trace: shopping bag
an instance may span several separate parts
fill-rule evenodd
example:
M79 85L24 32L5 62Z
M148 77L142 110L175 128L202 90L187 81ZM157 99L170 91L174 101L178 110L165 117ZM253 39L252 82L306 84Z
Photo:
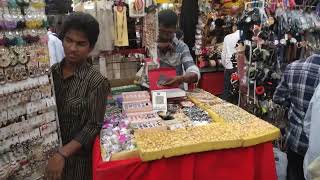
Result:
M288 166L287 154L279 149L280 148L273 148L275 161L276 167L276 169L278 180L286 180L287 178L287 164Z

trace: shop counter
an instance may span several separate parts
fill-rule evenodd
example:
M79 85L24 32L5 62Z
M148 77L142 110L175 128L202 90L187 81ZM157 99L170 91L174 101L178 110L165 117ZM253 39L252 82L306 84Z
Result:
M201 78L199 83L199 87L202 89L211 93L214 95L219 95L223 93L224 79L224 69L222 68L211 67L207 67L205 68L201 68L200 70L201 74Z
M115 161L103 162L101 158L100 145L99 137L97 137L94 144L93 151L93 180L175 180L276 180L275 162L273 152L273 146L271 142L261 144L245 148L240 148L203 152L169 158L147 162L142 162L139 158Z

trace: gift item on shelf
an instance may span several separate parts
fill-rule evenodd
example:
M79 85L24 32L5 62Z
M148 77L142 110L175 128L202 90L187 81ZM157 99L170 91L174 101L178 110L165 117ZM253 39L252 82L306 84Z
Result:
M29 3L17 1L8 1L7 4L2 4L0 11L2 15L0 19L0 106L0 179L37 179L44 178L45 170L48 158L57 151L61 144L57 119L55 99L52 92L53 86L49 72L50 67L49 62L49 57L47 45L48 38L46 29L47 23L47 19L44 13L45 2L41 0L35 0Z

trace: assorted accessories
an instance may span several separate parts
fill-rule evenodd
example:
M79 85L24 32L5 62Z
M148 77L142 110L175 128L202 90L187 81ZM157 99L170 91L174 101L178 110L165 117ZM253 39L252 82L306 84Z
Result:
M30 1L20 0L1 0L0 3L0 76L0 173L0 179L39 179L43 177L48 158L57 151L60 145L60 139L58 133L58 128L55 99L52 94L53 86L49 74L49 56L47 46L47 32L45 28L47 25L44 9L45 3L41 0L34 0Z
M320 29L320 18L312 8L307 11L297 8L293 10L279 7L271 13L266 13L268 6L256 6L253 3L253 7L245 9L242 15L238 20L238 27L241 32L241 40L245 48L244 52L240 51L235 55L238 66L239 81L234 86L235 91L240 93L233 93L240 96L239 101L239 105L250 112L272 123L277 124L279 119L286 119L286 112L285 108L274 104L272 100L274 92L281 77L281 75L287 65L295 60L302 59L309 56L314 52L320 49L320 41L319 37ZM279 114L278 112L285 112Z

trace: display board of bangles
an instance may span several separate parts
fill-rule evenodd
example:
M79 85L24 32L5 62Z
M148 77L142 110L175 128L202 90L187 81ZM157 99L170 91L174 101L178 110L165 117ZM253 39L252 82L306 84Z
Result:
M59 148L61 143L59 136L59 125L58 125L55 99L53 93L53 86L50 74L49 54L47 44L48 40L46 28L47 26L47 20L44 9L46 3L42 0L0 0L0 180L7 179L19 179L23 180L34 179L39 179L44 177L47 160L53 152Z

